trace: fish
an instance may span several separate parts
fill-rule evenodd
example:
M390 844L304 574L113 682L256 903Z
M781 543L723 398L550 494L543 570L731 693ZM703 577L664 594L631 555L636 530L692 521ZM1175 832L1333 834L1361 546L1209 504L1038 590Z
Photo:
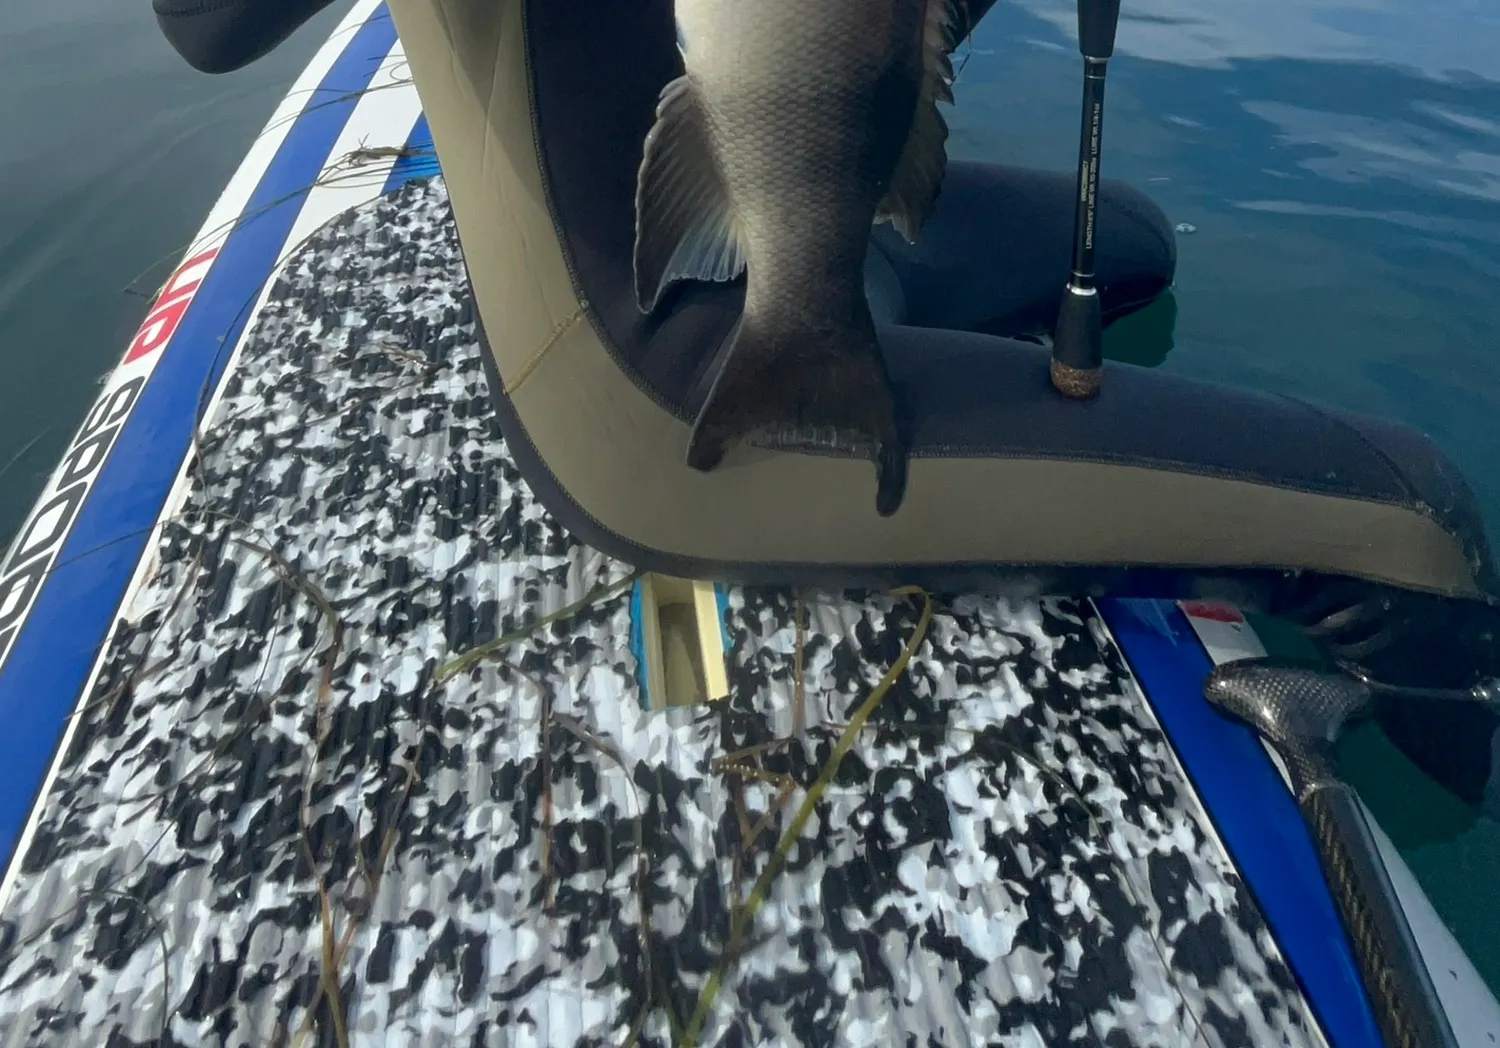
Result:
M749 441L780 448L827 448L870 458L876 469L876 510L882 517L896 513L905 497L909 457L898 428L896 397L865 293L864 266L872 226L886 221L914 244L939 195L946 170L947 124L938 103L953 103L951 55L959 40L964 0L674 0L682 73L662 88L638 170L633 274L638 308L651 316L669 287L679 280L725 282L746 275L744 308L714 361L717 370L690 432L686 463L701 472L716 469L732 446Z

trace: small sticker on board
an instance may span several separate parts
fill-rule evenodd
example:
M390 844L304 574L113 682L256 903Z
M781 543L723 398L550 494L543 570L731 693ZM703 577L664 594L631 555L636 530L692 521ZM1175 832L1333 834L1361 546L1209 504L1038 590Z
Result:
M1260 639L1239 610L1231 605L1200 601L1182 601L1179 605L1214 664L1218 665L1243 659L1265 657L1267 652Z

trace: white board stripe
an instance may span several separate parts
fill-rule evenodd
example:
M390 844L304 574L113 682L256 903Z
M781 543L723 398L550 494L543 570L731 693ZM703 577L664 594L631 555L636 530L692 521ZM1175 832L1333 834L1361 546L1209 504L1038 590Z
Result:
M306 108L330 101L318 95L317 90L353 35L357 34L384 0L358 0L298 77L250 146L244 159L209 212L185 257L189 257L225 239L241 219L258 184L300 115Z
M221 400L226 378L239 366L245 340L254 332L255 321L287 257L312 233L340 214L379 195L397 159L392 150L403 145L421 113L421 104L410 78L403 49L398 41L376 72L366 93L360 98L329 154L315 186L307 195L273 267L258 292L249 319L233 347L219 385L211 392L202 418L212 419ZM155 544L150 544L129 585L121 608L128 619L150 610L132 606L144 580L155 567ZM189 492L186 457L164 503L157 525L181 512ZM102 665L102 655L92 674L96 675Z
M319 186L308 199L291 231L283 255L332 218L371 199L382 190L397 159L394 151L403 146L423 110L413 83L402 45L398 42L376 71L366 94L360 100L333 147Z
M1369 811L1365 809L1366 817L1397 896L1411 926L1421 954L1453 1030L1455 1039L1462 1048L1493 1048L1500 1043L1500 1004L1439 915L1393 843Z

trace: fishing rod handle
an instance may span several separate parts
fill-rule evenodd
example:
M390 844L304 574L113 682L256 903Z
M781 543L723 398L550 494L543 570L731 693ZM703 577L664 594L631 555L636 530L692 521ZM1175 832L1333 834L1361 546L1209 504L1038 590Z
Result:
M1459 1048L1380 855L1363 807L1351 787L1336 780L1323 780L1304 792L1299 803L1322 859L1322 865L1346 931L1387 1048Z
M1093 288L1081 289L1071 283L1065 290L1054 332L1050 371L1051 382L1056 390L1071 399L1088 399L1098 395L1102 384L1103 350L1101 305L1097 291Z

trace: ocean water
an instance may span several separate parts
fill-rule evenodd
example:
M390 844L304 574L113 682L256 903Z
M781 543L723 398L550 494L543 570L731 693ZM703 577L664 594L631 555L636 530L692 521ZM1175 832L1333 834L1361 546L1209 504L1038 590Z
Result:
M8 543L95 397L97 380L116 364L156 289L175 263L291 82L348 8L345 1L322 13L282 48L239 73L214 78L197 73L172 52L159 32L148 0L50 0L36 4L8 4L0 24L0 376L0 545Z
M1491 0L1126 0L1104 118L1104 173L1143 186L1179 225L1179 271L1173 296L1111 331L1110 354L1194 376L1270 390L1408 422L1433 436L1471 479L1496 535L1500 514L1500 8ZM197 226L284 90L348 5L337 3L270 57L230 76L193 73L163 42L145 0L52 0L10 7L0 28L0 518L0 547L14 531L144 312L149 296ZM1075 162L1080 69L1070 0L1002 0L959 54L958 107L950 113L952 154L1064 170ZM1500 984L1500 830L1443 796L1374 730L1359 730L1346 746L1346 766L1493 987Z

